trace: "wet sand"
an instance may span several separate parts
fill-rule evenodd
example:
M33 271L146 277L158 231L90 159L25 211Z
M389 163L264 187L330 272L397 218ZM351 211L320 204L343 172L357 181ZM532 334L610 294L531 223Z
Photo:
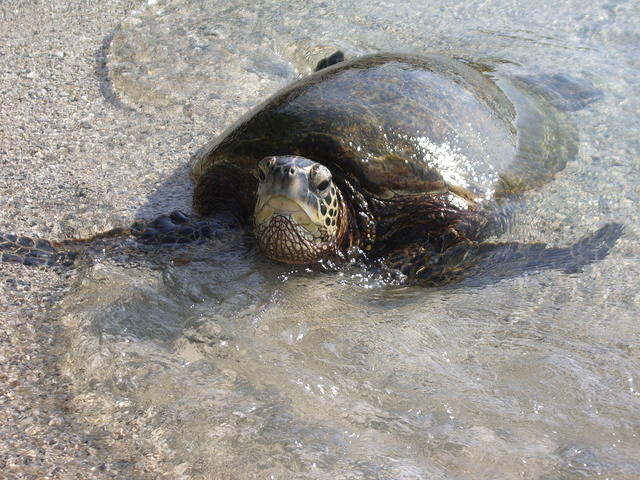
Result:
M180 166L185 166L191 153L204 141L206 126L196 126L186 119L181 123L125 109L109 94L105 63L110 38L121 19L140 4L123 0L111 2L35 2L7 1L0 6L0 156L2 174L0 178L0 231L34 235L51 239L87 235L113 225L127 224L140 210L151 192ZM76 277L73 272L63 273L0 263L0 470L2 478L155 478L152 454L134 448L135 425L102 425L102 418L89 418L74 406L74 394L68 380L59 374L54 341L57 326L51 309ZM155 202L151 209L188 208L188 181L185 167L176 177L176 185L164 202ZM143 209L143 216L158 213Z

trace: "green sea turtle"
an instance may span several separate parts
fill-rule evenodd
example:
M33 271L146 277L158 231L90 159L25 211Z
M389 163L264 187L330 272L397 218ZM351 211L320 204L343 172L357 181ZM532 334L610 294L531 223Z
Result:
M576 135L567 114L542 95L540 83L493 78L484 66L439 55L417 56L378 54L345 61L339 52L320 62L315 73L290 85L247 114L221 136L196 154L192 174L195 184L193 207L199 218L191 218L179 212L101 236L129 234L146 244L181 244L213 237L217 226L210 220L229 214L240 224L252 231L261 250L272 260L294 264L335 266L352 260L380 264L428 284L457 280L470 269L479 268L488 276L503 278L530 270L557 268L571 273L606 255L622 232L620 224L608 224L571 246L550 248L542 244L490 243L483 241L507 225L512 204L523 192L547 182L576 155ZM74 252L72 241L57 246L45 241L4 235L0 240L4 260L28 263L55 263L69 260ZM581 90L573 96L585 105L598 96L576 83ZM579 108L574 101L567 110ZM565 79L563 89L573 85Z

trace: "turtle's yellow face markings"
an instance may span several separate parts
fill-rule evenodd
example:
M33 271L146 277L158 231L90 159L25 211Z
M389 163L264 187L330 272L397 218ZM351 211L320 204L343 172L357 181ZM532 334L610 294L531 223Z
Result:
M260 247L269 258L286 263L311 264L330 257L337 249L338 234L342 204L339 190L333 183L331 172L323 165L303 157L285 156L283 157L268 157L260 161L258 168L259 184L255 209L253 217L256 237Z

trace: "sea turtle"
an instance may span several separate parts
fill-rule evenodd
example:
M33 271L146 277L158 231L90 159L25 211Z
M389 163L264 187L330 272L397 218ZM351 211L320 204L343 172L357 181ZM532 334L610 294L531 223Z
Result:
M485 238L500 231L508 221L510 207L524 191L548 181L576 155L575 131L565 113L540 94L540 83L498 78L480 64L435 54L421 56L376 54L345 61L339 52L320 62L316 72L288 86L248 113L217 139L196 153L192 174L195 185L193 204L198 219L177 213L105 235L131 234L144 244L180 244L212 237L216 229L209 219L228 214L254 233L257 244L267 257L280 262L335 268L346 261L373 262L428 284L458 280L464 272L481 264L485 273L499 279L528 270L558 268L571 273L606 255L622 232L620 224L608 224L568 248L547 248L544 244L486 243ZM4 260L51 264L69 259L70 242L58 248L43 240L36 241L4 235L0 240ZM583 89L574 97L584 104L596 98L577 83Z

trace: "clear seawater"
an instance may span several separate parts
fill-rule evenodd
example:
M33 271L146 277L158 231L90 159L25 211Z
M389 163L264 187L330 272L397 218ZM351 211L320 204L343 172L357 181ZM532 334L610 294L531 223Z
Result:
M213 245L135 258L106 258L85 270L58 310L64 326L59 342L64 352L63 366L88 414L136 424L140 445L171 478L468 479L640 479L640 80L640 4L636 1L523 2L514 0L444 1L213 1L151 1L122 20L109 45L107 61L111 89L123 106L170 119L189 114L210 122L212 138L245 111L296 78L309 73L319 58L340 48L349 57L372 52L436 52L494 62L502 75L566 74L588 80L604 92L602 100L570 115L580 130L580 156L552 182L527 196L508 239L566 245L611 220L625 224L625 232L607 258L574 275L546 270L482 287L398 287L357 266L335 273L310 272L264 261L249 240L234 235Z

